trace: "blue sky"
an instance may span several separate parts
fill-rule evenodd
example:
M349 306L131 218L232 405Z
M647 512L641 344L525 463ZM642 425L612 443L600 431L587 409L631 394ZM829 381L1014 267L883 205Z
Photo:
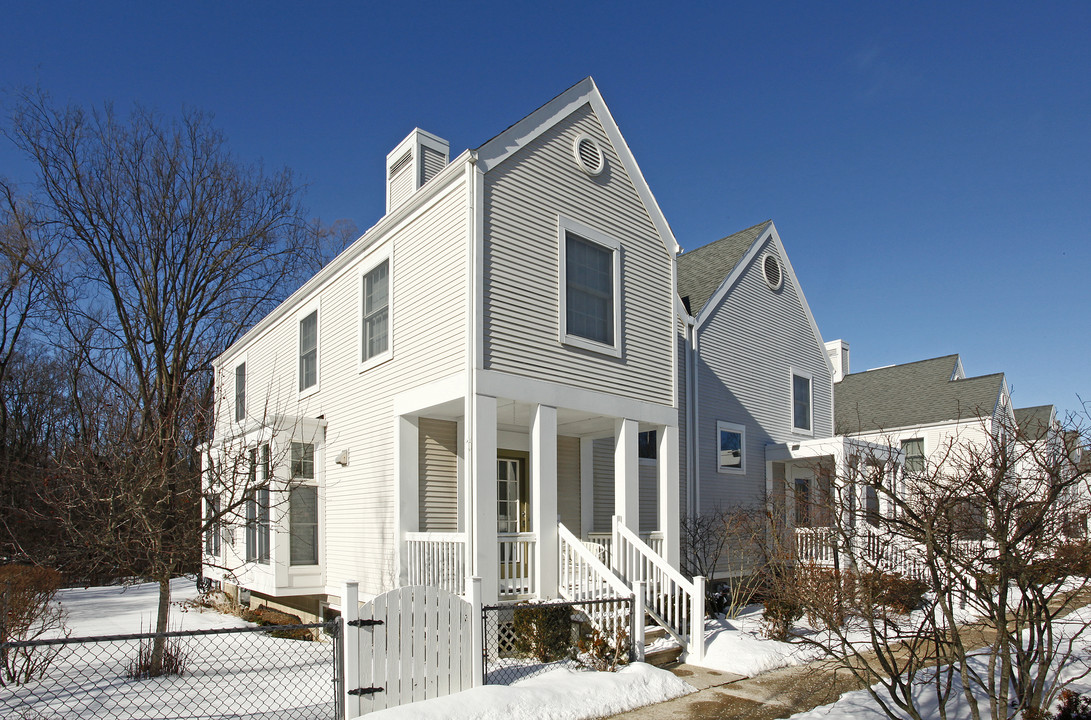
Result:
M325 221L348 217L364 230L382 215L384 155L416 125L450 140L453 154L480 144L580 79L593 75L683 248L691 249L769 218L775 220L824 338L850 341L854 370L960 352L970 375L1006 372L1016 407L1049 403L1075 411L1078 395L1091 400L1091 302L1091 3L766 3L708 8L682 3L282 3L278 2L100 3L5 3L0 85L6 89L39 84L61 102L143 104L174 115L186 106L211 110L239 156L293 169L308 183L307 205ZM5 144L0 147L0 175L26 181L30 168Z

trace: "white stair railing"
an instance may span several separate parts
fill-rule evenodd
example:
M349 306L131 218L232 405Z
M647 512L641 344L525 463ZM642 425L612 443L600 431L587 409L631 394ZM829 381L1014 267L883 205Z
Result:
M597 557L597 552L591 549L562 524L558 522L559 562L559 594L565 599L571 601L601 601L613 598L633 599L631 618L626 618L615 603L595 602L581 607L593 624L612 642L624 631L631 634L631 645L641 657L644 643L643 630L644 608L640 598Z
M612 562L614 571L627 583L642 581L645 586L645 605L649 615L681 644L685 647L690 658L696 661L702 660L704 655L705 578L698 576L689 581L620 521L620 516L613 516Z

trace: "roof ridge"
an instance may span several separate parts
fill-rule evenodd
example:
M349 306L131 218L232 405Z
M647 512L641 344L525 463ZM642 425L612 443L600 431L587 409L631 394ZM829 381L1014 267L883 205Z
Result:
M959 352L941 356L903 363L898 363L850 373L844 379L855 376L861 376L869 373L874 374L881 371L908 367L908 366L937 361L949 358L956 358L960 356Z
M685 251L678 256L679 258L693 254L712 247L722 242L751 231L757 228L764 228L773 222L771 218L766 220L704 244L692 250Z

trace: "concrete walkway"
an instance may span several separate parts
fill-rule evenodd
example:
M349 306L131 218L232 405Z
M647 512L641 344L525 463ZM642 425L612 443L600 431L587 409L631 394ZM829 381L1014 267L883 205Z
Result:
M786 717L835 701L844 692L862 687L848 671L838 669L829 663L820 661L812 664L778 669L751 678L684 664L666 668L698 689L697 693L614 716L628 720L737 719L771 720Z

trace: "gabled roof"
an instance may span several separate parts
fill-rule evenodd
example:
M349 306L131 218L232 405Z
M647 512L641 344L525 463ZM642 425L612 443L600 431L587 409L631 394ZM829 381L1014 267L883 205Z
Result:
M1006 386L1003 373L956 379L960 364L959 356L955 354L932 359L849 374L835 385L835 432L849 433L890 430L903 427L913 427L942 422L991 417Z
M1054 405L1044 405L1024 408L1013 409L1018 435L1030 440L1038 440L1044 438L1053 428L1056 418Z
M678 293L693 316L698 315L723 282L732 272L755 241L762 236L772 221L768 220L678 256L677 261L677 275Z
M585 105L589 104L628 174L653 224L656 228L668 253L673 256L679 252L679 245L649 186L592 78L588 77L563 92L473 151L477 166L483 172L487 172L504 162L543 133Z

